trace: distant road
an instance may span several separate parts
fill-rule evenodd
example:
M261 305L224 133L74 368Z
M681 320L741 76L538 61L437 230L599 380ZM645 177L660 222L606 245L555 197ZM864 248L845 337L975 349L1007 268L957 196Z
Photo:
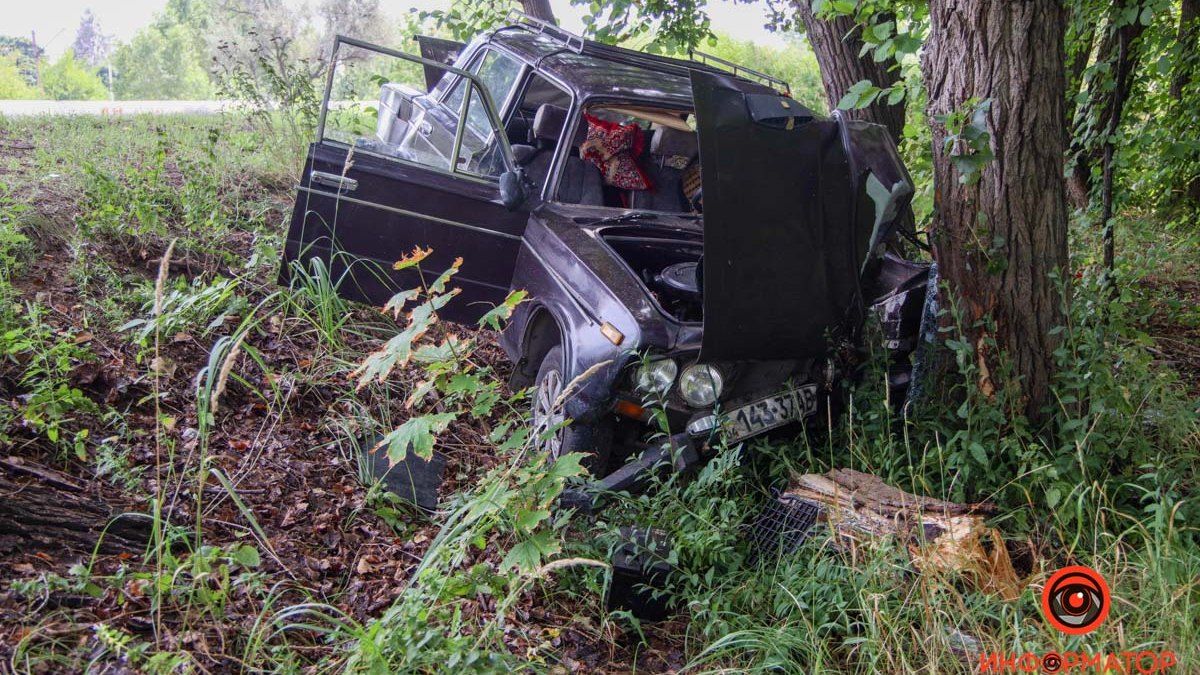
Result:
M0 100L0 115L9 116L54 115L123 115L146 114L214 114L236 107L237 103L232 101L187 101L177 100L155 101L111 101L105 100L83 101L29 100Z

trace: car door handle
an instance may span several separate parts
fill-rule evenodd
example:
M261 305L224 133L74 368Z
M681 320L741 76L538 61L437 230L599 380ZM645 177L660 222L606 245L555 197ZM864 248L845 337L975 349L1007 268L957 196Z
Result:
M310 182L348 192L357 189L358 185L358 181L347 177L331 173L319 171L312 171L310 174Z

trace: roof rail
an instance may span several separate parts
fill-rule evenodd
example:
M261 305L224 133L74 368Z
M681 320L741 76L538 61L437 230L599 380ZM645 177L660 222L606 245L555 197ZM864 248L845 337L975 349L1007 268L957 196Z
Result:
M565 47L578 54L583 54L585 39L581 36L566 30L550 22L532 17L516 9L511 9L506 16L506 23L521 26L546 35L562 43Z
M663 65L676 65L682 68L687 68L687 62L659 55L650 54L594 42L590 43L581 36L566 30L550 22L532 17L516 9L511 9L506 16L506 23L549 36L577 54L583 54L586 47L591 47L598 51L604 52L608 57L619 56L621 52L636 54L639 59L650 60ZM717 64L734 75L750 79L755 79L784 94L790 96L790 86L786 81L703 52L690 50L689 59L696 64L714 71L721 70L712 64Z
M733 75L745 77L749 79L757 79L769 86L786 95L791 96L789 83L779 78L774 77L762 72L751 69L713 55L695 50L689 50L689 57L693 60L708 65L715 63L729 69Z

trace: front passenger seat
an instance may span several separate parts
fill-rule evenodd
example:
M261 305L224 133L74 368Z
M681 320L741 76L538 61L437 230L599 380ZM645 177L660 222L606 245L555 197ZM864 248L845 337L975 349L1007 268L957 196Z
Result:
M568 114L566 109L552 104L544 104L539 107L535 116L532 129L535 147L523 151L525 159L521 162L526 168L526 173L538 191L545 185L558 142L566 123ZM596 167L574 155L569 155L566 159L558 190L558 200L569 203L603 205L602 176ZM579 143L573 139L571 145L576 147ZM586 134L585 129L580 128L580 135Z

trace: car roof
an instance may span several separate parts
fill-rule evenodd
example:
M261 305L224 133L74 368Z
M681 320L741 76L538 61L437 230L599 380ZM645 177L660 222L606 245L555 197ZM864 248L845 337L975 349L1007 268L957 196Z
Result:
M682 105L691 105L692 97L689 70L701 70L731 76L728 72L697 61L691 61L644 53L578 38L571 44L545 33L531 30L520 24L496 28L486 38L486 42L498 45L573 89L579 98L649 99Z

